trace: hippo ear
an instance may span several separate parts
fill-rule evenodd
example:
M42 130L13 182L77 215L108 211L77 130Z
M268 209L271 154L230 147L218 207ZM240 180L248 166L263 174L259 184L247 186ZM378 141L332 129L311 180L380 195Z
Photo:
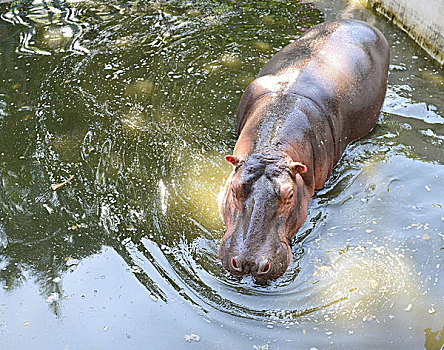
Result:
M307 169L307 166L299 162L297 162L291 161L289 167L290 169L294 175L299 174L303 175L302 174L306 173Z
M239 157L232 155L226 155L225 158L226 161L230 163L234 166L236 167L240 164L241 160Z

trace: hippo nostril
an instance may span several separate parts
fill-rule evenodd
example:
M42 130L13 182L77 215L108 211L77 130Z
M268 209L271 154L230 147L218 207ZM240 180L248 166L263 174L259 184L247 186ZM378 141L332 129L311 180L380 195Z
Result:
M232 257L231 262L231 266L232 264L233 269L239 272L241 272L241 268L239 263L238 260L239 259L238 256L234 256L236 257Z
M259 262L258 271L259 274L264 274L268 273L271 269L271 262L268 258L264 258L266 259L263 259Z

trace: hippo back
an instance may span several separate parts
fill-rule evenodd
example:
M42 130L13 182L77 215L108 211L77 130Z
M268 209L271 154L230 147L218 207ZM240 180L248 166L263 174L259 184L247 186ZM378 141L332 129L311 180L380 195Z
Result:
M385 96L389 58L388 44L380 31L364 22L349 20L339 20L315 26L294 42L288 45L274 56L261 70L256 80L252 82L243 95L238 110L235 129L240 133L248 118L250 107L262 96L268 94L280 94L304 96L314 102L327 116L337 140L334 152L334 164L338 160L348 143L363 136L371 130L376 122Z

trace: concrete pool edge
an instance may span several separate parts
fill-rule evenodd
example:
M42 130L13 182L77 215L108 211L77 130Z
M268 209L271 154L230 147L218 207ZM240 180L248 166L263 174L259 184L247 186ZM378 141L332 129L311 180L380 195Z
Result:
M385 16L407 33L432 57L440 64L444 65L444 23L440 17L440 13L444 13L444 1L440 0L431 0L419 3L412 0L366 0L369 5L377 11Z

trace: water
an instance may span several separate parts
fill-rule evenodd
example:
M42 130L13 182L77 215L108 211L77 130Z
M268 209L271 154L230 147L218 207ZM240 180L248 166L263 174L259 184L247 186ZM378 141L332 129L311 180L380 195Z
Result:
M295 2L183 1L34 1L7 2L0 5L0 242L0 338L3 349L138 349L189 348L206 349L420 349L440 349L444 344L444 153L444 72L403 33L370 10L343 2L318 1L314 5ZM377 126L369 135L349 147L325 187L311 200L308 218L293 245L293 262L284 277L268 285L259 285L249 278L240 279L227 275L217 259L217 248L224 229L217 210L217 195L231 168L223 159L235 145L234 116L243 90L273 54L316 23L339 17L363 19L381 28L390 43L392 56L387 97ZM57 191L50 189L73 175L73 179Z

